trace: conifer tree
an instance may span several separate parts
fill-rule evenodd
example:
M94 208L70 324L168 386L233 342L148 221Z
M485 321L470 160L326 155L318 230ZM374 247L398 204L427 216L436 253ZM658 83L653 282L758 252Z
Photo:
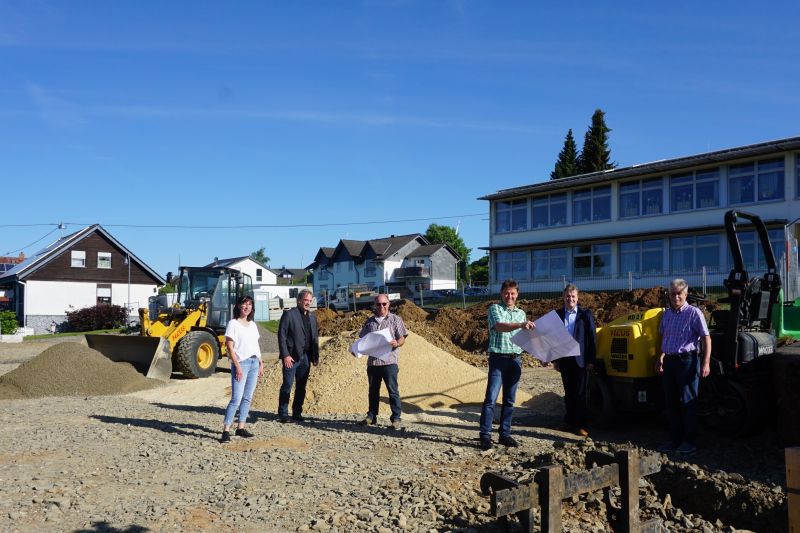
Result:
M577 159L577 147L573 135L571 127L565 138L563 147L559 155L554 169L551 173L551 180L573 176L578 174Z
M608 135L611 130L606 126L604 115L606 114L600 109L596 109L593 114L591 124L585 135L583 149L577 159L578 173L583 174L616 168L616 163L611 161L608 143Z

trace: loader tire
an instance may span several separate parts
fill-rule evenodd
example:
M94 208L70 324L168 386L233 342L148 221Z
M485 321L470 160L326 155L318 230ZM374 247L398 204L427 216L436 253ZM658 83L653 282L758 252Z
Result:
M210 333L203 331L191 331L179 342L175 354L174 361L176 369L189 379L204 378L214 374L220 353L217 341Z

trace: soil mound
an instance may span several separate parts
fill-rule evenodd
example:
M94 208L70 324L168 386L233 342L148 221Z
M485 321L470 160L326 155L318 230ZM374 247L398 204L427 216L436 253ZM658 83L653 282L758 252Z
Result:
M113 362L98 352L81 344L73 342L64 342L52 346L37 356L8 373L0 376L0 399L34 398L48 396L93 396L123 394L148 389L160 385L159 381L149 379L138 373L130 364Z
M486 374L433 345L417 334L411 332L400 352L399 369L399 388L405 413L480 406L484 398L486 383ZM321 350L319 366L312 368L303 412L310 414L362 414L367 412L367 391L366 358L355 359L349 352L349 347L356 338L356 333L333 337ZM254 395L253 408L275 412L278 404L278 394L282 379L280 363L275 363L268 368ZM528 394L518 391L517 400L519 405L532 399ZM388 409L385 405L382 409L384 415L388 414ZM385 403L386 399L384 388L382 396Z

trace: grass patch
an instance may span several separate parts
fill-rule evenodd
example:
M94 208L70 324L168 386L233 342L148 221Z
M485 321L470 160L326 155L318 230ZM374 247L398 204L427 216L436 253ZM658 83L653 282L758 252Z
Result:
M279 321L275 320L269 321L258 321L258 324L266 329L271 332L277 334L279 326Z
M124 332L124 329L116 328L114 329L108 329L79 332L70 332L51 334L44 334L25 336L22 341L65 337L70 337L79 336L87 334L118 334Z

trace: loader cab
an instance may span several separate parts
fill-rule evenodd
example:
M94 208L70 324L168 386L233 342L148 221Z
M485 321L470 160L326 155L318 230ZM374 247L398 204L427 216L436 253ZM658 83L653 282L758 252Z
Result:
M206 326L218 330L224 330L228 322L233 316L233 309L238 298L247 295L253 298L252 277L237 270L225 268L201 268L181 267L178 284L178 303L182 309L196 309L202 304L206 304Z

